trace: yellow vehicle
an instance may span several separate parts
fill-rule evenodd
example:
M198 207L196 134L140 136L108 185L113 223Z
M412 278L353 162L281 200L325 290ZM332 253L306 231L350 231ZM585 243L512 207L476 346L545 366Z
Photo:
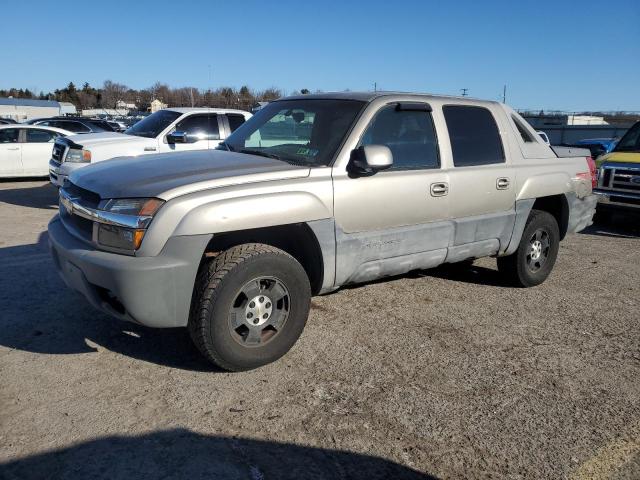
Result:
M599 195L599 207L621 207L640 209L640 122L636 122L627 132L611 152L598 158L597 163L598 181L594 193Z

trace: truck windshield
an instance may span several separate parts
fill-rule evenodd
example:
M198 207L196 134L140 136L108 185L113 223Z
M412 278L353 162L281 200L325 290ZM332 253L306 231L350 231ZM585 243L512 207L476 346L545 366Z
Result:
M244 153L261 155L282 160L293 164L315 166L325 166L330 164L340 144L359 113L364 108L364 102L350 100L320 99L293 99L273 102L264 107L255 115L235 131L219 148Z
M640 152L640 122L638 122L631 127L618 143L613 151L620 152Z
M139 121L125 131L125 134L143 137L152 138L156 137L182 114L180 113L168 110L160 110Z

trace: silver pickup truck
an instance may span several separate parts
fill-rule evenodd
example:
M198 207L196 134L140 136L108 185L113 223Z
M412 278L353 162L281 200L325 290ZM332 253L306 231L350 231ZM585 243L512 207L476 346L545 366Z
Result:
M49 236L54 262L68 286L82 293L93 306L121 319L153 327L187 326L196 345L208 360L229 371L259 367L284 355L299 338L308 317L311 296L332 291L341 286L487 256L497 257L498 268L515 286L528 287L542 283L552 271L563 236L590 226L597 199L591 194L596 170L586 151L552 150L518 114L504 104L463 98L378 92L309 95L285 98L268 104L213 151L170 153L105 161L74 172L60 190L60 213L49 223Z

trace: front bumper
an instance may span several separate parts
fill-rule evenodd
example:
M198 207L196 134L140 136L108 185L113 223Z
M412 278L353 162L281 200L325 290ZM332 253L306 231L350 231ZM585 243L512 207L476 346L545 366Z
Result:
M171 237L159 255L154 257L135 257L101 251L72 235L56 215L49 224L48 228L50 249L57 269L67 286L79 292L95 307L119 319L131 321L151 327L161 328L186 326L195 279L202 255L212 235L202 235Z
M597 189L593 191L598 197L598 206L606 208L614 208L627 209L640 210L640 194L626 193L609 190L601 190Z
M49 174L50 182L54 185L58 187L62 187L65 181L72 172L77 169L91 164L89 163L78 163L66 162L60 163L50 158L49 167Z

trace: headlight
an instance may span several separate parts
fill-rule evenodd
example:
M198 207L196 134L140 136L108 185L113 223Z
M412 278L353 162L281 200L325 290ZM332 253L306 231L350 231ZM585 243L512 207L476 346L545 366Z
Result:
M65 158L65 162L78 163L91 163L91 151L83 149L78 149L70 148Z
M142 229L134 229L106 224L99 224L98 231L98 243L103 246L125 250L137 250L140 246L146 230Z
M98 244L108 247L131 251L139 249L146 232L146 228L155 214L165 202L155 198L138 198L136 199L112 199L101 202L98 209L115 215L109 219L112 223L98 223ZM113 222L133 226L114 225Z
M99 208L101 210L124 215L149 216L153 216L164 203L162 200L154 198L135 198L133 199L111 199L104 202Z

